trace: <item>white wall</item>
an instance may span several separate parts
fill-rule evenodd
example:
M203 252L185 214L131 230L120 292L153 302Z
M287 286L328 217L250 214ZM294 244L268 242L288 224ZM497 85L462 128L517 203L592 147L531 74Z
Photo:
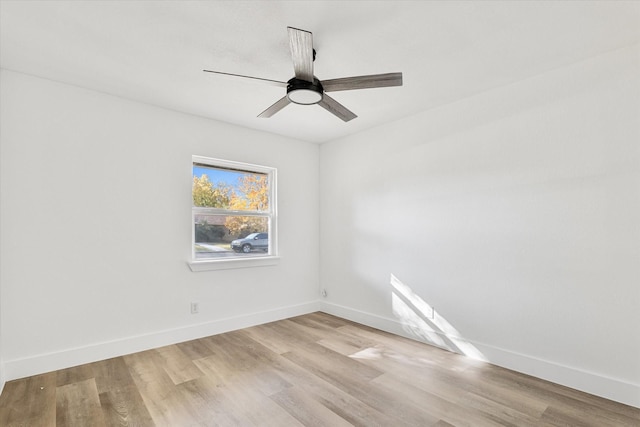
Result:
M7 379L58 368L272 320L317 309L319 266L318 146L157 108L70 86L3 70L1 102L1 231L2 347ZM192 273L186 263L191 254L191 154L278 167L279 245L282 257L279 266ZM190 315L190 301L200 302L200 314Z
M476 350L489 361L640 407L640 48L636 45L499 88L409 118L321 146L321 286L328 291L326 310L369 324L409 335L455 350ZM390 285L392 274L416 295L402 295ZM432 320L429 306L437 311Z

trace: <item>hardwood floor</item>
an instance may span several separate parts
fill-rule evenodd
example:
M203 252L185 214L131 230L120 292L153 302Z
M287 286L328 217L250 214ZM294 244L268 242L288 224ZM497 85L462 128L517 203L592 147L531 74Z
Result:
M640 426L640 410L501 368L321 313L307 315L9 382L0 397L0 427L75 426L90 427L113 426L351 426Z

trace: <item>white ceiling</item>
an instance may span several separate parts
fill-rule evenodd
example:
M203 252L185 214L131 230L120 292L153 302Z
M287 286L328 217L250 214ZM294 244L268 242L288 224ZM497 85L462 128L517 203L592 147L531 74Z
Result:
M640 40L640 2L491 2L311 1L19 1L1 0L0 5L0 63L2 67L175 110L312 142L325 142L545 72ZM312 31L317 55L314 72L320 80L333 78L402 71L405 86L332 93L332 97L360 116L346 124L318 106L290 105L270 119L256 118L259 113L284 95L284 89L253 81L223 77L202 72L203 68L285 81L293 77L286 27L291 26Z

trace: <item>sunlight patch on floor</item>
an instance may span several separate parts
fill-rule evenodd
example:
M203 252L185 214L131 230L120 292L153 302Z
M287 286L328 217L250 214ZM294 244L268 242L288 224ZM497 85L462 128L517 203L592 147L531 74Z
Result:
M383 350L379 348L375 347L370 347L357 352L349 356L349 357L357 359L372 360L378 360L384 357Z
M350 355L349 356L350 358L364 360L379 360L386 359L406 365L422 367L438 364L429 358L409 356L396 351L383 345L377 345L375 346L364 349Z

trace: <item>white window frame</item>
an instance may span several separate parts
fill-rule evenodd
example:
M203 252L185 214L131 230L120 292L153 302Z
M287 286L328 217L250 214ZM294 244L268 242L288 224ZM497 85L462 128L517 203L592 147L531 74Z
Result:
M239 268L244 268L276 265L279 259L278 252L277 213L277 172L276 168L246 163L193 155L191 166L195 163L206 165L216 168L229 169L266 174L268 183L269 197L269 208L267 212L240 211L234 210L191 206L191 258L188 262L190 269L195 272ZM267 217L269 224L269 251L267 255L244 256L214 259L195 259L195 217L196 213L203 213L248 216L254 216Z

